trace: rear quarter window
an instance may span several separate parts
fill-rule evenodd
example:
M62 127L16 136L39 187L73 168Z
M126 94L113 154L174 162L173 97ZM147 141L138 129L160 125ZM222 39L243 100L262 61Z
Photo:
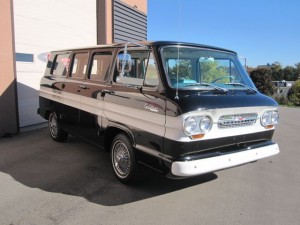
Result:
M57 54L54 58L52 66L51 73L49 74L56 76L66 76L66 75L68 71L70 59L70 54L68 53L64 54Z

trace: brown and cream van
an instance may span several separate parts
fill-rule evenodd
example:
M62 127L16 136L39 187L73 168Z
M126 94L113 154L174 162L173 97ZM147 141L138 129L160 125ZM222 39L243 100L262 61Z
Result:
M240 63L236 53L232 51L215 47L189 43L167 42L159 42L123 43L57 51L51 52L45 73L40 83L39 106L38 113L48 121L50 134L55 141L64 142L70 134L80 137L98 146L102 149L110 151L112 168L117 178L124 183L130 183L138 177L141 167L148 167L172 177L189 177L220 170L252 162L279 153L279 146L271 140L279 118L278 105L273 99L262 94L258 91Z

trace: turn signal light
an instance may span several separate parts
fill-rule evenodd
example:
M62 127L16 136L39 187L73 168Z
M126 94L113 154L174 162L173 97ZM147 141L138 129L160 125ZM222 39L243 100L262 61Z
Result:
M192 135L191 138L194 139L198 139L203 138L205 134L195 134L197 135Z
M269 129L271 129L275 126L273 125L268 125L264 128Z

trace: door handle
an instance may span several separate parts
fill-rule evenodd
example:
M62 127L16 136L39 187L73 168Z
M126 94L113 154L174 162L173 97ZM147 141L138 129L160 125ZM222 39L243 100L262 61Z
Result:
M80 88L83 89L89 89L89 88L83 85L79 85Z
M101 92L101 97L104 97L106 93L107 94L114 94L115 92L111 90L103 89Z

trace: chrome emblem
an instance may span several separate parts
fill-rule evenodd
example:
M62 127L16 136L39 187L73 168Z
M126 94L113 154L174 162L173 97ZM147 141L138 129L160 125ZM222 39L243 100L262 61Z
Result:
M159 112L159 108L156 106L150 103L146 103L144 106L144 108L153 112Z

